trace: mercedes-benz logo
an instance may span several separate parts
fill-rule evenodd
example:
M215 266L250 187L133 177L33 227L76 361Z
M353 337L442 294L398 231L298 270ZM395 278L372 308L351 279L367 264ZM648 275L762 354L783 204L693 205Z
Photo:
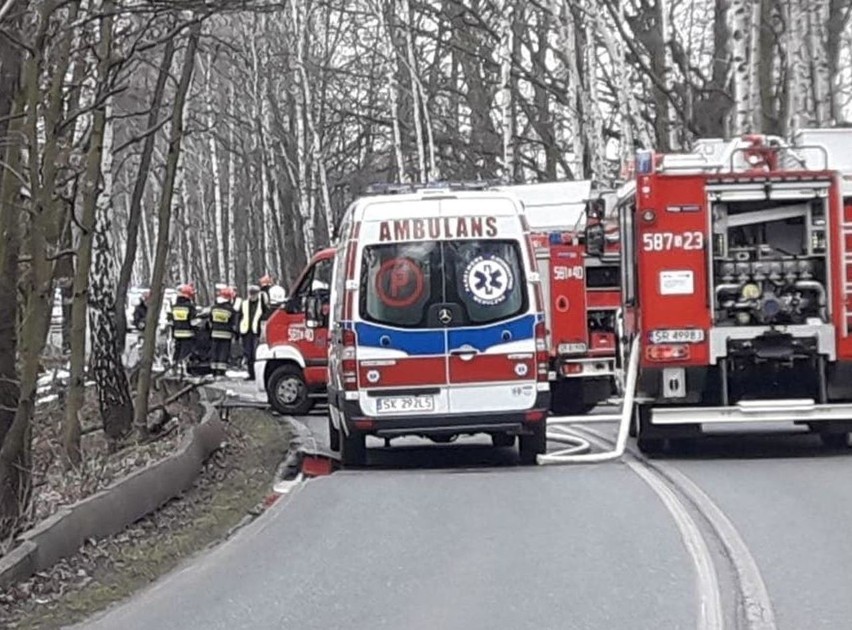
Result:
M452 321L453 317L451 310L447 308L442 308L438 313L438 318L441 323L445 325L449 324Z

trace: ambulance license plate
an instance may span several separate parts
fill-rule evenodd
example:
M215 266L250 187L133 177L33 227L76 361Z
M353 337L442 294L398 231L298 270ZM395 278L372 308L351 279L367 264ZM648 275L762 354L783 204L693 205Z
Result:
M665 329L651 331L650 336L650 341L652 344L675 343L699 343L704 341L704 330L700 329Z
M400 396L388 398L377 398L377 414L402 414L409 413L430 412L434 411L435 405L435 401L433 396Z

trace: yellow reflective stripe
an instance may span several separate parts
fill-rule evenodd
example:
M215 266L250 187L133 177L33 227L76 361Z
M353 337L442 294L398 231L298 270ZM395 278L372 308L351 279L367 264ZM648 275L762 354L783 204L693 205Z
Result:
M187 321L189 318L190 309L186 307L175 307L172 311L172 316L175 321Z
M232 316L231 311L224 309L219 308L215 308L211 310L211 318L214 323L226 323L230 322Z

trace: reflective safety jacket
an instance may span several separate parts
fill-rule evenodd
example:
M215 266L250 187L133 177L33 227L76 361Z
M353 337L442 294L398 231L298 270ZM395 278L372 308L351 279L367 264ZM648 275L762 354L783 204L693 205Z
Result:
M259 297L255 299L246 298L242 300L241 309L241 314L239 331L242 336L251 333L259 336L261 319L263 312L263 306L262 299Z
M231 303L227 301L218 302L210 309L210 315L211 337L215 339L224 339L229 340L233 338L237 314Z
M176 300L169 313L169 319L172 325L172 336L176 339L188 339L195 337L195 330L192 325L192 321L196 316L196 308L194 303L189 299L180 295Z

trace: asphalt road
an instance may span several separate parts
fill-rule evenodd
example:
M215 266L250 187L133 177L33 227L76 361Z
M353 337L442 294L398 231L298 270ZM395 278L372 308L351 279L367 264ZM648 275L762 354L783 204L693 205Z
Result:
M715 437L651 463L630 454L620 463L563 467L520 468L514 449L494 449L476 438L445 446L410 439L389 449L371 450L371 467L305 482L251 525L229 540L85 627L132 629L340 628L355 629L508 629L833 628L852 628L852 483L852 453L828 455L810 437ZM301 419L322 441L325 419L316 415ZM615 424L597 423L590 428L605 437L615 435Z

